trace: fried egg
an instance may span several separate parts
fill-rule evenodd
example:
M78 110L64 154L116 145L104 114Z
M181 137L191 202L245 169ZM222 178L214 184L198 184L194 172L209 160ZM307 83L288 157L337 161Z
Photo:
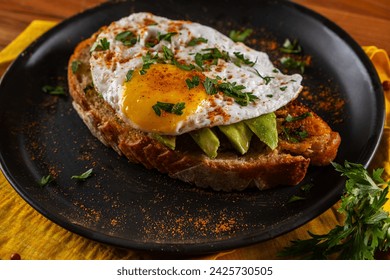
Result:
M123 119L133 127L142 131L170 135L178 135L201 128L232 124L268 113L273 112L296 98L300 91L302 78L299 74L285 75L275 68L267 54L250 48L239 42L235 42L215 29L193 22L181 20L172 20L147 13L136 13L111 24L99 32L95 43L92 47L90 63L93 82L96 89L118 114Z

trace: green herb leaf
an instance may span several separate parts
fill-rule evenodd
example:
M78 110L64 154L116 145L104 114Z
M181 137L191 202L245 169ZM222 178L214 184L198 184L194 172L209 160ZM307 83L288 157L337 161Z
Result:
M390 218L388 213L383 208L388 199L387 196L389 189L389 182L385 182L381 177L383 169L377 169L373 171L371 175L363 165L345 161L343 165L332 163L336 171L340 172L342 176L348 177L345 186L345 191L341 198L341 205L337 211L345 215L344 225L338 225L325 234L319 235L308 232L311 238L306 240L293 240L291 246L284 249L279 255L285 257L287 256L300 257L308 259L325 259L331 256L335 256L339 259L357 260L374 259L376 251L387 251L390 247Z
M171 42L171 37L179 33L176 32L171 32L164 34L158 33L158 41L160 41L164 40L170 42Z
M205 90L207 94L212 95L218 93L218 89L217 84L218 86L218 80L216 79L212 79L208 77L206 77L205 81L203 83Z
M297 202L296 201L304 200L307 198L300 196L295 195L291 196L289 200L288 199L287 203Z
M302 50L301 46L299 45L297 40L295 38L292 42L288 39L286 39L283 44L283 47L279 50L284 53L288 53L297 54L301 52Z
M245 58L243 54L239 52L234 52L233 54L243 63L246 65L248 65L252 67L255 65L255 62L250 61L249 59Z
M259 73L257 69L253 68L259 77L263 79L266 85L267 85L272 81L270 80L275 78L276 77L267 76L263 76Z
M55 179L49 174L50 175L44 176L42 177L38 183L40 187L43 187L47 185Z
M80 66L82 63L82 62L78 60L73 60L75 61L72 61L71 65L71 69L73 74L77 73L77 70L78 72Z
M195 69L195 66L193 64L189 64L189 65L179 63L177 60L173 59L173 61L172 61L175 66L185 71L190 71Z
M183 102L175 103L177 104L172 103L168 103L157 101L158 102L154 105L152 107L155 113L159 116L163 115L161 111L165 111L165 112L174 114L178 115L182 115L185 107L185 103Z
M232 97L235 101L237 103L242 106L246 106L251 102L258 98L252 93L248 92L243 92L243 91L246 87L242 85L237 85L236 81L232 83L228 82L225 82L218 85L218 89L226 95Z
M100 40L95 42L92 46L90 50L90 52L97 51L103 51L108 50L110 46L110 42L105 38L100 39Z
M165 61L166 60L172 60L174 59L174 55L172 51L172 50L167 47L163 45L162 48Z
M129 70L126 75L126 82L129 82L131 79L133 75L134 71L135 70Z
M60 86L56 86L46 85L42 87L42 91L49 94L54 95L66 95L66 93L64 89L64 87Z
M287 88L287 86L285 86L278 88L282 91L285 91Z
M243 31L238 31L234 30L230 31L229 36L234 42L244 42L248 36L249 37L252 34L253 30L251 29L246 29Z
M133 32L129 31L123 31L115 36L115 40L122 42L125 46L132 46L137 42L137 38Z
M199 77L197 76L193 76L192 79L186 79L186 83L189 89L191 89L199 85L200 81Z
M157 55L153 56L148 52L145 56L142 56L143 64L142 68L139 73L142 75L146 74L146 70L150 68L151 65L156 63L158 60L159 59Z
M74 175L70 178L73 179L79 180L83 181L92 176L93 170L92 168L83 173L79 175Z
M300 73L304 73L305 69L306 65L307 66L305 62L303 61L298 61L291 57L282 57L280 60L283 66L289 69L298 69L302 72Z
M188 42L187 46L193 46L197 45L201 43L207 43L208 41L208 40L202 37L197 37L199 38L194 38L190 41Z
M311 112L306 112L298 116L294 117L293 117L289 114L286 116L285 121L288 122L292 122L302 120L308 117L311 117L312 116Z

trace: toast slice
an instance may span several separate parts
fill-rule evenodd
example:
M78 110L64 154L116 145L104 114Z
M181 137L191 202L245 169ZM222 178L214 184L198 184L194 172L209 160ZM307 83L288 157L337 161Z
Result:
M118 154L123 155L131 162L143 164L147 168L154 168L170 176L200 187L209 187L218 191L224 191L243 190L249 187L256 187L262 190L281 185L297 185L305 177L309 164L318 165L327 165L335 158L340 142L340 137L338 133L333 131L326 122L299 102L294 101L275 112L277 117L279 136L279 143L277 149L271 150L257 139L253 139L249 151L244 155L239 155L227 147L223 147L216 158L210 158L203 154L199 147L185 134L177 138L176 150L172 150L153 138L148 134L131 127L117 116L115 112L93 88L89 62L91 45L95 40L95 35L79 44L70 58L68 68L68 76L69 90L73 100L73 106L93 135L106 145L114 149ZM287 132L291 131L305 131L307 135L298 141ZM286 122L287 116L295 117L310 113L310 118L301 119L291 122ZM72 70L72 65L76 60L78 65L77 71Z

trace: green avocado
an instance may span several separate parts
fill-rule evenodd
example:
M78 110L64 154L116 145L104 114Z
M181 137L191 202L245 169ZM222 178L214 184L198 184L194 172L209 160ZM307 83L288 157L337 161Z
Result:
M217 151L219 147L220 143L218 138L214 132L209 128L204 128L191 132L190 133L191 136L198 145L205 153L205 154L211 158L215 158L217 155Z
M245 123L250 129L254 133L255 133L260 140L271 148L272 150L276 148L278 144L278 135L277 130L276 115L273 113L267 113L269 114L262 115L258 117L244 121Z
M243 155L244 154L248 151L250 144L251 138L253 134L251 130L247 127L245 123L241 122L237 123L224 126L219 126L220 131L227 137L233 146L239 153Z
M176 138L175 136L165 135L160 135L156 133L153 133L152 136L155 139L166 146L172 150L175 150L176 142Z

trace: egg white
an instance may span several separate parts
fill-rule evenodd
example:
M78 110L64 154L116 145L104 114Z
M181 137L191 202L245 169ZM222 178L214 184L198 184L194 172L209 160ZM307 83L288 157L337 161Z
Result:
M142 57L149 52L153 55L161 52L164 45L175 52L175 58L188 64L194 64L194 54L201 52L208 48L215 48L229 53L230 57L234 57L233 52L244 54L244 58L256 63L252 66L242 64L240 67L230 61L219 59L218 65L212 65L209 71L203 72L205 76L213 79L219 76L221 80L245 86L245 92L251 92L257 99L245 106L239 104L217 96L213 101L213 105L217 105L225 114L211 119L208 116L212 106L209 100L201 103L195 113L176 125L175 135L180 134L204 127L227 125L275 111L295 99L301 90L302 76L298 74L286 75L277 70L269 59L267 54L250 48L241 43L236 43L226 36L212 28L197 23L186 21L176 21L146 13L135 13L111 24L98 35L97 42L105 37L110 45L107 51L92 52L90 62L92 77L95 88L114 109L120 117L137 129L144 130L125 116L122 109L122 102L124 91L124 84L128 70L132 69L136 70L141 68L143 64ZM146 42L159 34L167 34L172 26L179 26L179 33L171 37L171 43L163 39L151 48L145 46ZM130 47L115 39L116 34L126 30L130 30L137 33L138 39L136 44ZM199 37L207 39L207 43L201 43L194 46L187 46L188 42ZM149 25L144 23L154 21L157 24ZM268 82L263 77L271 77ZM227 120L226 115L230 116Z

